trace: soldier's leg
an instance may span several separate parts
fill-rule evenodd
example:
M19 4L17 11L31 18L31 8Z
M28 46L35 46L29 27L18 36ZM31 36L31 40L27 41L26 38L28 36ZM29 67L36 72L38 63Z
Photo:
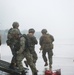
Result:
M35 64L38 58L37 54L34 49L31 53L33 57L33 60L34 64Z
M49 59L49 68L52 69L52 56L50 56Z
M49 65L48 64L47 61L46 52L44 49L42 52L42 56L45 63L44 67L45 66Z
M13 57L12 57L10 66L8 67L13 68L16 66L16 54L15 49L13 49L12 45L8 46L10 47Z
M36 75L37 75L38 70L36 68L34 62L33 64L33 59L32 55L28 52L26 52L25 55L26 58L29 66L30 66L31 69L33 74Z
M36 54L35 50L31 50L31 52L30 53L32 54L33 60L33 62L36 66L36 62L38 58L37 53ZM24 62L26 66L27 68L28 66L28 65L27 61L24 61Z
M23 68L22 60L24 59L24 55L22 54L18 54L16 58L16 63L20 71L20 72L24 71L24 66Z
M13 69L14 69L15 66L16 68L16 57L13 55L11 62L9 67Z
M49 63L49 67L51 70L52 66L52 58L53 54L52 50L48 52Z

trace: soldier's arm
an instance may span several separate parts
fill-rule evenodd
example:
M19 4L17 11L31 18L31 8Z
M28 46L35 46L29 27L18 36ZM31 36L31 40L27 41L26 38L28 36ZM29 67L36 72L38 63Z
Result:
M42 37L42 35L39 40L39 44L42 45L42 40L43 42Z
M17 54L20 54L24 51L25 47L25 41L26 41L24 37L21 37L20 40L20 48L17 52Z
M40 50L39 54L41 51L42 49L43 51L43 44L42 46L43 42L43 37L41 36L39 40L39 43L41 47L40 46Z
M50 35L53 43L54 40L54 37L51 35Z
M35 36L33 36L32 39L34 43L34 44L38 44L38 42Z

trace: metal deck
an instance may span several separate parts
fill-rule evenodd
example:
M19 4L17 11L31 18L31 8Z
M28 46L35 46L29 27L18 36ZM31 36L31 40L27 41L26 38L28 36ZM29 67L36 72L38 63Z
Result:
M9 68L10 63L2 60L0 60L0 70L8 73L17 75L21 75L21 73L18 68L14 68L14 69ZM29 69L25 68L23 69L27 70Z

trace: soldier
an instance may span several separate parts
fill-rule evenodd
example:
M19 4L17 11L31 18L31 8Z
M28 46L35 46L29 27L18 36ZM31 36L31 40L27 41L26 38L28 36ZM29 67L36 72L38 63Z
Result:
M19 23L17 22L13 22L12 27L14 28L10 28L7 35L7 41L6 41L8 46L10 47L13 57L11 63L10 67L13 68L13 66L17 66L16 65L15 61L16 63L16 59L15 56L16 58L16 53L14 47L15 43L14 36L16 35L13 35L13 30L16 29L17 29L19 34L21 35L20 30L17 28L19 27Z
M33 61L36 66L36 62L38 58L37 54L35 50L35 45L39 43L38 42L35 36L34 37L35 30L32 28L28 30L27 38L28 38L29 47L30 53L31 53L33 57Z
M26 39L21 35L20 34L19 30L14 28L15 29L13 29L11 34L13 35L13 40L14 44L13 45L13 50L12 48L13 52L13 56L12 61L10 67L11 68L15 69L14 68L16 64L17 64L17 65L19 69L22 74L23 75L25 75L24 66L23 68L22 61L25 57L26 58L28 62L28 64L30 67L32 71L33 75L37 75L37 70L34 63L33 64L33 59L29 51L28 47L26 47ZM14 59L15 59L15 60L14 61Z
M14 42L12 50L13 55L11 63L9 67L13 69L15 69L16 64L17 66L19 69L19 71L23 74L21 75L25 75L24 66L23 68L22 62L23 58L21 57L22 55L23 50L24 52L24 45L23 47L22 36L20 39L20 33L18 29L14 28L13 28L11 32L11 34L13 37L13 44ZM24 40L23 39L23 41L24 41ZM19 52L20 52L20 53L19 54Z
M54 39L52 35L48 34L47 35L47 30L46 29L42 29L41 34L42 32L42 35L39 40L39 43L41 47L40 50L42 50L42 56L45 63L44 67L45 66L47 66L48 64L47 60L46 53L48 53L49 62L49 68L52 69L52 62L53 50L52 52L53 47L53 43Z
M13 32L14 30L14 38L15 36L14 40L15 39L14 43L15 41L14 50L15 48L16 58L16 63L19 69L22 74L22 75L26 75L25 74L24 68L22 64L22 59L23 61L24 57L26 58L30 67L32 71L33 75L37 75L37 70L34 63L33 64L33 59L30 53L28 48L26 46L26 39L21 35L20 37L20 32L19 34L18 29L14 29Z

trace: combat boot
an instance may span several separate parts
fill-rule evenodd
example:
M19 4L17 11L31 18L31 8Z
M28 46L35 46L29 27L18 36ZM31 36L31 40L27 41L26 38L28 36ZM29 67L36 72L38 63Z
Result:
M52 69L52 65L50 63L49 68L51 71Z
M48 66L48 63L46 61L44 66Z

